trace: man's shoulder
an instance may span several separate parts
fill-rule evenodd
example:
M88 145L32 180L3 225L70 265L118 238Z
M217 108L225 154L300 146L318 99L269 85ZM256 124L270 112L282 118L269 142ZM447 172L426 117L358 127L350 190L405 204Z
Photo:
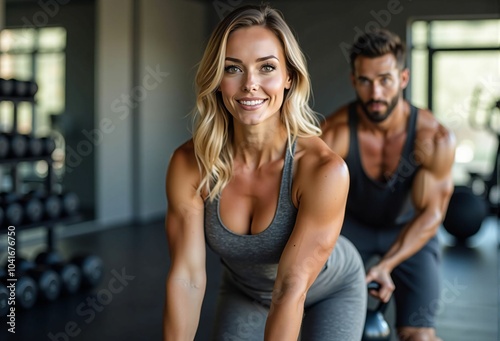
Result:
M455 137L452 131L443 125L439 120L434 113L427 109L419 109L419 114L417 124L417 131L415 148L424 167L439 173L444 169L448 170L453 162L453 157L455 152L456 144Z
M416 108L418 112L418 117L421 122L426 123L437 123L438 119L432 111L426 108L422 107L415 106L415 105L410 103L410 105Z
M338 108L334 111L326 118L321 127L324 135L337 134L338 130L348 126L349 108L349 103Z
M331 149L343 157L346 156L349 137L348 112L349 103L341 107L336 110L323 122L322 127L322 135L321 137Z
M433 112L428 109L422 108L418 108L417 132L421 137L426 138L432 137L433 140L437 142L440 140L450 140L453 136L452 131L442 124L437 116Z
M332 112L327 118L327 120L335 120L341 118L347 118L349 112L349 108L352 104L353 103L348 103L339 107Z

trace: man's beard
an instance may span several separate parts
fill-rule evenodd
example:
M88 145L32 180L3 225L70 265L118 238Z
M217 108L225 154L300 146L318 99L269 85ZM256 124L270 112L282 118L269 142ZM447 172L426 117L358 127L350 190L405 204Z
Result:
M396 106L400 97L401 97L402 93L400 90L398 94L391 99L390 103L383 101L378 101L372 99L365 103L361 100L359 96L357 96L358 101L362 108L367 118L374 123L378 123L382 122L388 118ZM377 111L369 111L368 106L374 103L378 103L383 104L387 106L387 110L385 112Z

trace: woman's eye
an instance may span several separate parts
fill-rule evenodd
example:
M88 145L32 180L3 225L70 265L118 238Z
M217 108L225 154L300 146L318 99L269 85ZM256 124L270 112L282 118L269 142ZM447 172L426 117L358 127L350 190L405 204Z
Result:
M238 67L234 65L230 65L225 67L225 72L230 73L236 73L241 71L242 70Z
M276 68L272 65L267 64L263 66L262 65L262 70L265 72L271 72L275 70Z

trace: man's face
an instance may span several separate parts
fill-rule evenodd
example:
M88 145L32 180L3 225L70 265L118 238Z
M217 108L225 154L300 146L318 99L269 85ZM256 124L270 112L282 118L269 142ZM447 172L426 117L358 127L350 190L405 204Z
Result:
M367 118L376 123L383 122L393 111L402 95L402 91L407 85L409 78L409 73L407 69L403 70L399 70L395 56L389 53L379 57L373 58L362 56L356 58L354 64L354 74L352 74L352 80L359 103L360 103Z

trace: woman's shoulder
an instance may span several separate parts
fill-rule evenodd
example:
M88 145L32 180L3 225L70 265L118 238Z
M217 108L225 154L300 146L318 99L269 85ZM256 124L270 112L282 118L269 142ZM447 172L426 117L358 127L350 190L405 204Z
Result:
M176 147L172 155L173 158L195 158L194 144L192 139L189 139L180 145Z
M346 194L349 186L349 174L347 166L343 159L337 154L332 151L320 137L310 137L308 138L299 138L297 142L295 162L296 166L294 173L293 188L293 198L294 204L298 207L305 203L313 205L328 205L340 195Z
M323 176L328 173L333 173L341 177L349 176L346 163L339 155L332 151L324 141L319 137L309 137L307 138L298 138L297 140L296 153L295 153L297 169L297 175L301 177L305 177L307 181L313 181L319 176Z
M199 173L199 170L195 154L193 141L190 139L179 146L175 149L170 159L169 166L169 170L176 170L181 173L184 172L185 176L187 176L190 174L194 174Z

